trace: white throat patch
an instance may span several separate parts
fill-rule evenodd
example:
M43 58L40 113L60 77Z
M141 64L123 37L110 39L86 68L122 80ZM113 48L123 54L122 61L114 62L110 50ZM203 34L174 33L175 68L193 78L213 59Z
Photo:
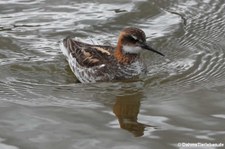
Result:
M139 47L135 46L137 47L125 45L123 47L123 51L124 53L137 54L141 52L142 49L143 48Z

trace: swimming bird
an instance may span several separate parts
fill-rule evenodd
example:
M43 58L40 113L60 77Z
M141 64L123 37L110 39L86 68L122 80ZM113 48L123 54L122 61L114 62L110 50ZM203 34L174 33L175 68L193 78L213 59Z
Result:
M103 45L94 45L78 41L72 38L67 38L63 39L60 43L60 48L63 53L66 57L70 67L73 72L77 78L81 83L90 83L107 81L118 80L122 80L134 78L138 77L147 72L147 68L140 55L142 51L146 50L154 52L162 56L165 56L160 52L155 50L149 46L146 42L146 37L145 33L141 29L133 27L127 27L122 30L119 35L117 44L115 47L111 46Z

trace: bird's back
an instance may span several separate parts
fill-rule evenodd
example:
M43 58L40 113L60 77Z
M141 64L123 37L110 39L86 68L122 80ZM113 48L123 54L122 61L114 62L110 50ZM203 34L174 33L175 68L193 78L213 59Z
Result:
M85 83L91 82L106 81L112 80L114 78L115 74L117 68L115 64L116 61L113 55L114 47L109 46L93 45L77 41L73 39L69 38L65 39L61 42L60 47L63 53L67 58L67 59L72 70L80 82Z

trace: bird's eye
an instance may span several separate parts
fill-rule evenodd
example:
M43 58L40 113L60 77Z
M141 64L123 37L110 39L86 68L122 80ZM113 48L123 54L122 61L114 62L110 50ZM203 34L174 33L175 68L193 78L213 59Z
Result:
M126 39L130 42L135 43L139 41L133 37L129 35L130 36L126 36Z

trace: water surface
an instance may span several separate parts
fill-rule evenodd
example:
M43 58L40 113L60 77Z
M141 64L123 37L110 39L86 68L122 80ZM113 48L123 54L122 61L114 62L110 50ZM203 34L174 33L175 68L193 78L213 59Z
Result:
M118 0L111 2L104 0L78 0L74 1L70 0L0 0L0 148L7 149L61 149L120 148L140 149L159 148L165 149L178 148L177 143L181 142L192 143L225 143L225 130L224 126L225 120L225 52L225 3L220 0L180 0L126 0L122 2ZM81 84L77 82L58 46L58 41L67 36L75 36L82 40L92 43L103 44L116 44L118 33L125 26L133 26L141 28L147 33L148 43L166 55L166 59L155 54L146 52L144 56L148 66L148 75L141 80L128 82L113 82L89 84Z

